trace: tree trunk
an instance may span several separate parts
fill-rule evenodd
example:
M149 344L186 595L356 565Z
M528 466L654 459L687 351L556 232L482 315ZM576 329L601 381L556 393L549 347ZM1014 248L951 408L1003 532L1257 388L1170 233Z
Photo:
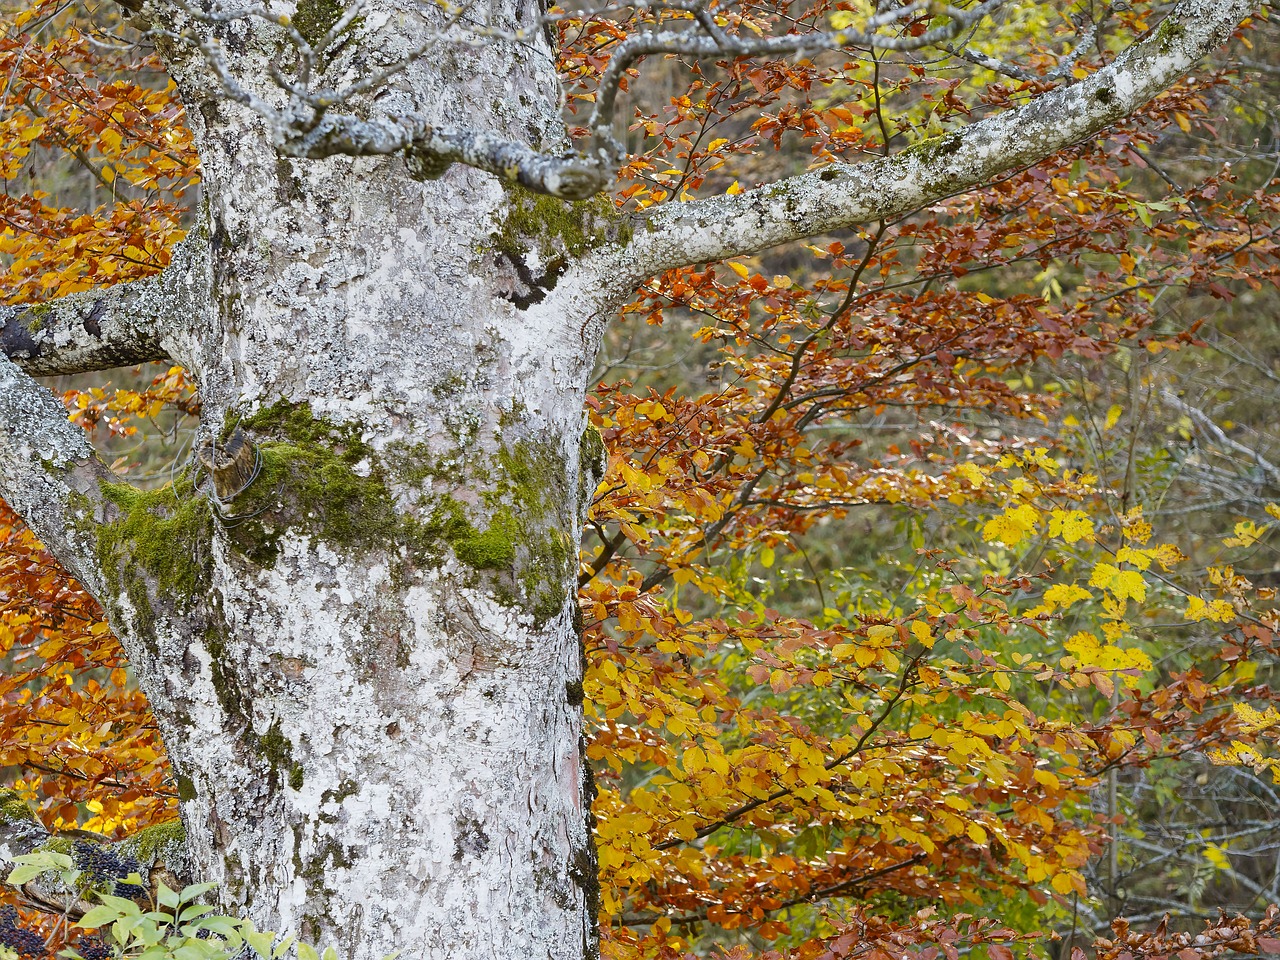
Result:
M591 783L581 752L582 657L573 590L581 522L595 481L579 470L584 388L594 353L590 300L548 299L561 264L608 227L608 202L571 205L532 195L462 166L427 184L412 180L399 157L293 160L279 157L254 115L226 99L197 54L174 47L167 52L201 150L206 201L203 226L212 272L209 311L165 342L168 353L195 373L202 391L204 449L172 487L152 494L106 483L98 550L102 599L150 698L177 773L194 872L221 885L222 903L267 927L338 946L341 957L580 957L596 954L598 893L590 824ZM544 145L562 136L548 51L497 42L417 62L403 81L419 104L437 104L448 119L490 117L502 133ZM207 467L240 447L238 482L214 484ZM242 83L265 74L265 57L247 52L232 64ZM495 22L519 22L520 9L488 11ZM374 17L408 16L384 7Z

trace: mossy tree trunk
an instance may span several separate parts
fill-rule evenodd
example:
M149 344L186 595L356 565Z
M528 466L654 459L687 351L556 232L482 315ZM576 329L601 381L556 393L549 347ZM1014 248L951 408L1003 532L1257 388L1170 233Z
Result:
M59 435L48 470L63 481L75 474L61 531L44 528L107 609L159 720L175 771L192 862L200 879L219 881L224 907L353 957L587 957L596 953L596 865L589 823L592 788L582 760L581 655L574 590L582 515L595 481L579 467L584 388L594 353L601 297L550 297L566 261L614 230L611 204L550 202L463 166L426 185L409 177L402 158L282 159L250 112L225 98L198 52L166 47L201 151L206 205L182 254L201 293L150 338L197 377L202 397L202 453L170 487L145 492L108 476L76 437ZM564 140L548 49L496 42L415 64L392 94L434 104L452 121L488 113L496 131L549 146ZM266 39L248 36L232 68L247 86L267 75ZM231 488L216 485L205 466L252 451ZM497 21L525 22L537 12L513 1L492 6ZM375 44L347 55L347 69L368 69Z
M413 958L582 958L595 954L597 893L589 821L592 790L581 753L581 655L573 593L579 537L600 443L583 444L583 396L605 317L646 277L665 269L739 254L907 212L1096 133L1179 77L1251 11L1251 0L1180 0L1161 29L1088 78L989 117L938 143L861 166L838 164L755 191L661 208L632 235L605 200L569 203L530 193L470 166L434 167L416 146L403 157L286 158L254 103L282 100L270 77L287 37L277 18L192 18L159 1L142 8L164 30L158 46L183 96L203 164L205 202L196 228L162 276L0 316L0 492L106 608L150 699L174 764L192 872L218 882L224 904L265 926L336 946L347 960L373 960L396 949ZM437 43L429 57L411 57L447 14L406 0L371 0L316 66L343 84L406 56L409 66L347 108L386 120L400 113L529 145L547 158L567 147L552 59L534 2L493 0L480 12L486 43ZM198 379L203 409L199 455L172 486L146 493L112 477L35 376L155 360L177 360ZM312 42L339 23L343 7L325 0L299 0L291 23Z

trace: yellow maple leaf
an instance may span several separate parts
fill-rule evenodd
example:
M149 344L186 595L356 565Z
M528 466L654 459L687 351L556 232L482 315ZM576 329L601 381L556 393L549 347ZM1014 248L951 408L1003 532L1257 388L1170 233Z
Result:
M1075 603L1082 600L1090 599L1092 595L1088 590L1075 584L1055 584L1046 590L1043 599L1042 609L1047 612L1057 609L1067 609Z
M1200 597L1188 596L1185 614L1188 620L1198 621L1209 620L1225 623L1234 620L1236 615L1235 609L1230 602L1220 599L1207 602Z
M1224 545L1233 546L1249 547L1256 543L1268 529L1268 525L1258 526L1251 520L1244 520L1235 524L1234 531L1236 536L1223 539Z

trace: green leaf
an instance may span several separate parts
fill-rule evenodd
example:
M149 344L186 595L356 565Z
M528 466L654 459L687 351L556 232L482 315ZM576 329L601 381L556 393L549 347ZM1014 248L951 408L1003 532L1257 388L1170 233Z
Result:
M104 905L100 905L92 908L83 915L75 925L81 928L99 928L110 924L121 918L118 910L112 907Z
M216 909L212 905L202 904L192 904L184 908L177 916L178 923L184 923L192 921Z
M180 898L182 902L189 902L206 893L216 888L218 884L211 882L195 884L184 887L181 893Z
M306 943L300 942L297 945L297 956L298 960L319 960L319 955L315 948Z
M812 859L825 853L827 849L827 840L825 831L812 827L807 827L798 834L794 841L794 849L797 855L805 859Z
M167 926L161 926L148 918L141 918L134 931L134 935L144 946L149 947L160 943L166 939Z
M205 917L189 925L189 929L200 930L207 930L222 936L232 943L232 945L238 947L243 941L241 922L233 918L222 915L214 915Z
M173 891L161 881L158 883L157 898L161 906L176 910L181 903L181 899L177 893Z
M270 931L251 931L244 934L244 939L257 954L265 960L271 960L272 947L275 937L274 933Z
M123 946L127 946L131 938L130 933L132 929L136 924L138 918L122 917L114 922L111 927L112 932L112 936L115 942Z
M325 947L322 957L322 960L338 960L338 955L336 950L333 946Z
M8 876L7 883L12 886L19 886L36 877L48 871L46 867L34 865L22 865L14 868Z
M59 870L74 867L74 861L70 856L50 850L43 850L29 854L19 855L12 858L12 862L20 864L40 865L47 870Z
M281 943L277 946L272 953L272 960L277 960L284 955L293 944L296 938L291 935L285 937Z
M121 917L139 917L143 914L141 908L132 900L108 894L98 894L98 898L102 904L115 908Z

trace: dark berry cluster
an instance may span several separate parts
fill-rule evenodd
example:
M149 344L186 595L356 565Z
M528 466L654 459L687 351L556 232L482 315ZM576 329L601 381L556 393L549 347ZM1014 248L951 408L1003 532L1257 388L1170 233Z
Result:
M77 939L71 946L83 960L110 960L112 952L99 936L85 936Z
M133 900L145 893L140 886L120 882L132 873L141 873L141 866L133 856L121 856L109 846L83 841L76 841L73 846L73 857L76 867L84 873L95 886L114 881L113 894Z
M44 957L46 953L46 944L43 936L36 932L20 926L20 918L16 909L12 906L4 906L0 911L0 944L14 950L20 957Z

